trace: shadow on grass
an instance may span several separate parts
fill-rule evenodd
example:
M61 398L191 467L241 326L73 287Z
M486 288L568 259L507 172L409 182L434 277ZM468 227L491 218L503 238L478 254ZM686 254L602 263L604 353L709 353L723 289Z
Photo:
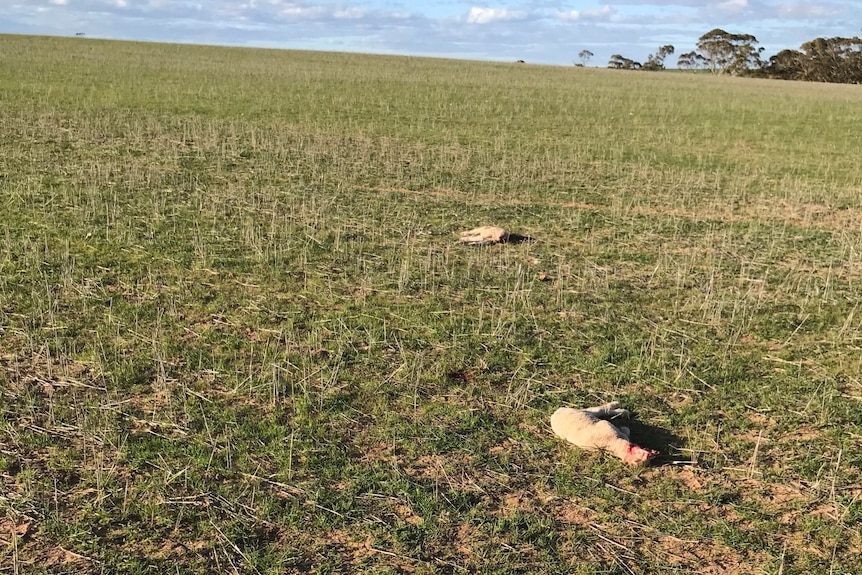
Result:
M651 466L660 466L669 465L674 461L678 461L680 457L675 455L684 445L684 439L667 429L652 425L648 425L636 420L631 420L623 424L630 428L632 441L642 447L658 450L660 455L651 461Z
M531 242L536 241L532 237L514 233L509 233L508 237L504 243L511 244L518 244L526 242Z

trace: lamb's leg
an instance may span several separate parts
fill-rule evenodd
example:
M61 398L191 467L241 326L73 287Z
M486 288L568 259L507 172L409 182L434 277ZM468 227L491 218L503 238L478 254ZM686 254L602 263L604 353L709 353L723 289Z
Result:
M598 417L612 419L623 417L621 418L630 418L630 411L620 407L620 403L616 402L611 402L606 404L594 407L584 409L584 410L593 414Z
M602 414L610 410L614 410L619 408L620 404L617 402L612 402L593 407L585 408L582 410L598 414Z
M596 412L604 411L610 409L618 408L620 406L619 402L614 401L608 403L593 407L586 408L582 409L585 411Z

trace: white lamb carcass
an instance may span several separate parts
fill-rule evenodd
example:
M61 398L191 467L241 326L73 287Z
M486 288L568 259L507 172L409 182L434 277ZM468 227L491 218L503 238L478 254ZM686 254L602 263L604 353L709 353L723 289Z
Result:
M495 226L482 226L461 232L459 242L475 245L487 245L497 243L504 243L508 241L510 233L503 228Z
M551 416L551 426L555 434L565 440L585 450L599 450L606 451L618 457L624 462L634 466L646 465L651 459L658 455L657 451L640 447L630 442L630 430L626 427L617 427L607 420L622 417L628 418L630 414L628 410L621 408L619 403L613 402L603 405L584 409L560 408Z

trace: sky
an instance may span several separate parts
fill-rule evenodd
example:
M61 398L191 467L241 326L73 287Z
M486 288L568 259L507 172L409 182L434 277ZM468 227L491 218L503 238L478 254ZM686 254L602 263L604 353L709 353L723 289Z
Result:
M587 65L605 67L611 55L618 54L642 62L661 45L672 44L677 52L666 61L672 68L679 54L694 49L698 37L714 28L755 35L767 57L785 48L798 48L803 42L819 37L862 35L862 0L580 0L405 1L389 0L302 1L282 0L0 0L0 33L74 36L77 32L95 38L408 55L496 61L522 60L535 64L573 65L583 49L594 53Z

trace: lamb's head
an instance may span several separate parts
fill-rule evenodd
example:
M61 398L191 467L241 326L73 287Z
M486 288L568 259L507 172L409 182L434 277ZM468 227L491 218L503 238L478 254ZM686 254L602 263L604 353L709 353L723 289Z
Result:
M645 466L654 458L659 455L658 451L651 449L643 448L634 444L629 444L627 451L622 458L625 463L634 466Z

